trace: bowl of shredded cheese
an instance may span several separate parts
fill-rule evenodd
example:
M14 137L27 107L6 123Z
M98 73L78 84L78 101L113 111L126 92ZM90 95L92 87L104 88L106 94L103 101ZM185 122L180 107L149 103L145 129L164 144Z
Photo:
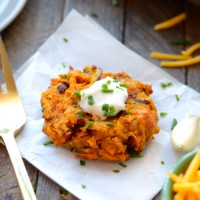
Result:
M187 200L196 199L200 199L200 150L196 149L188 153L179 160L178 161L168 173L168 175L164 183L163 189L162 192L162 200L171 200L182 199Z

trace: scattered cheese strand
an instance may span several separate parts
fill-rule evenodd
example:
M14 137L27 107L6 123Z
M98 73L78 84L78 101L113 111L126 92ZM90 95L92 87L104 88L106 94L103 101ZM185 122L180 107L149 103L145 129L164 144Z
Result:
M164 61L160 63L161 66L166 67L182 67L191 65L195 64L200 63L200 56L196 56L196 57L185 60L179 61Z
M200 48L200 43L197 43L195 44L187 49L188 50L182 51L182 55L187 56L191 55L191 54Z
M183 176L178 175L171 173L173 172L168 172L168 174L172 181L174 181L172 188L174 192L176 192L173 198L175 200L184 200L182 199L189 200L193 200L200 199L200 181L198 180L198 176L200 172L199 168L200 166L200 149L195 155L191 161Z
M190 163L190 164L187 169L186 171L183 179L186 181L190 181L194 178L195 174L198 170L200 166L200 151L198 151Z
M158 24L154 26L154 30L158 30L156 31L160 30L170 28L185 20L187 16L186 13L182 13L170 19Z
M185 60L191 58L191 56L179 55L172 54L160 53L156 52L152 52L150 56L152 57L150 58L158 59L163 60L161 59L166 60Z

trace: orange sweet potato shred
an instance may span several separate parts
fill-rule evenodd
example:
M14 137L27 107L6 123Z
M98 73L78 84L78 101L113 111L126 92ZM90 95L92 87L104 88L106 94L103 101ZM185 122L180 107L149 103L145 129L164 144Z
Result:
M80 159L96 159L114 161L125 161L129 159L129 153L134 151L134 152L139 154L145 147L148 142L154 138L153 135L159 132L157 111L153 101L149 96L153 92L151 85L145 84L136 80L133 80L129 75L124 72L115 73L115 74L109 72L103 73L96 67L86 66L83 71L75 70L71 66L68 73L59 75L59 78L52 79L50 87L41 95L42 114L44 121L43 132L51 138L56 146L64 146L68 148L72 151L77 152L76 157ZM126 110L119 112L116 116L99 118L98 116L83 112L83 111L79 105L80 100L75 93L75 91L80 91L89 87L95 81L105 78L108 76L116 79L119 81L127 84L128 98L126 101L125 106ZM89 126L85 126L91 121L95 122Z

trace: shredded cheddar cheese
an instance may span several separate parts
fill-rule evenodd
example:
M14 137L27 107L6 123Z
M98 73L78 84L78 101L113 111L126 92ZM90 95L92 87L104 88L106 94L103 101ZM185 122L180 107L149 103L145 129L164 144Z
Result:
M191 65L195 64L200 63L200 56L197 56L186 60L172 61L164 61L160 63L161 66L166 67L182 67Z
M171 173L173 172L168 172L168 176L174 181L172 188L175 193L174 197L172 198L175 200L180 199L180 200L184 199L187 200L200 199L200 179L199 175L200 171L199 169L200 165L200 150L199 150L194 157L190 163L184 175L181 174L181 176Z
M154 30L158 31L159 30L170 28L180 23L185 20L187 16L186 13L182 13L170 19L158 24L154 26Z
M185 56L186 55L181 55L169 54L156 52L152 52L150 56L151 56L151 58L163 60L185 60L189 58L190 58L192 57L187 55Z
M197 50L200 49L200 43L197 43L193 45L186 50L184 51L182 51L182 55L187 56L191 55L193 53Z

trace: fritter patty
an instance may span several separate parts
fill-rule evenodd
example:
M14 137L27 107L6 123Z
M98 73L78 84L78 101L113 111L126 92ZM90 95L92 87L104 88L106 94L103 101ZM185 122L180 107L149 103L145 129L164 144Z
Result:
M76 156L80 159L97 159L113 161L124 161L128 159L130 152L140 153L145 147L148 142L153 139L153 135L159 133L159 127L157 126L158 118L156 108L153 101L149 96L153 91L151 85L145 84L133 79L125 72L114 73L108 72L103 72L95 66L86 66L83 71L76 70L71 66L68 73L59 75L59 78L52 78L50 86L41 96L42 113L44 120L43 132L51 138L56 146L64 146L77 153ZM77 95L77 91L80 91L86 89L96 81L104 78L108 76L114 78L119 81L127 84L128 98L125 103L125 110L120 112L116 116L110 117L105 117L101 118L96 115L87 113L82 110L79 104L80 100Z

